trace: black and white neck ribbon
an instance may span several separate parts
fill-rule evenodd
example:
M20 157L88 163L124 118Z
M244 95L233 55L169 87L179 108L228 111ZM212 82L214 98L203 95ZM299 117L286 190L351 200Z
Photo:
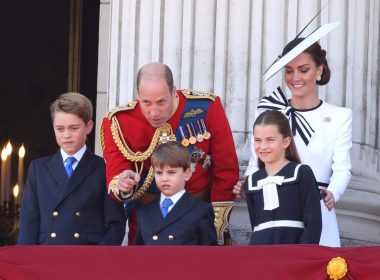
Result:
M313 129L304 117L298 112L291 107L288 102L285 95L279 86L270 96L262 98L257 108L267 110L277 110L281 111L288 117L293 136L296 136L297 132L298 132L300 136L306 145L308 145L311 138L315 131Z

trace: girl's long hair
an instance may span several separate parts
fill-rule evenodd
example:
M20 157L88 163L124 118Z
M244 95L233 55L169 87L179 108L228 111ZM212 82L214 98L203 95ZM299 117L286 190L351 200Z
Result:
M284 138L289 137L291 138L291 141L285 152L285 158L290 161L294 161L299 163L301 162L295 145L288 120L285 115L283 115L280 111L272 110L267 110L260 114L254 123L253 130L258 125L273 125L277 126L279 132ZM263 163L258 156L258 168L264 168L265 166L264 161Z

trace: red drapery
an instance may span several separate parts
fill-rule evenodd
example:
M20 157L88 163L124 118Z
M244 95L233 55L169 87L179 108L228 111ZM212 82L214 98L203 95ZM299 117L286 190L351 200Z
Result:
M245 246L211 247L193 246L165 247L131 246L127 247L79 246L13 246L0 248L0 279L121 279L253 279L329 279L326 270L328 262L333 258L339 256L345 259L348 266L348 273L344 279L380 279L380 247L331 248L315 245L283 245L279 246Z

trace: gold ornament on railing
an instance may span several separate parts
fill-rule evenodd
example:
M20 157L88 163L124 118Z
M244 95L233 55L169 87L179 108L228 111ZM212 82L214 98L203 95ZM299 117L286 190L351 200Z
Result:
M329 275L330 279L337 280L341 279L345 276L348 271L347 265L345 259L340 257L336 257L332 259L331 259L327 266L327 274Z

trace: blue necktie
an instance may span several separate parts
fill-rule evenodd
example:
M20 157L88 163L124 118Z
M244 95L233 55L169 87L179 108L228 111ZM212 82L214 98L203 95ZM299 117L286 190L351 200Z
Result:
M73 171L73 165L76 161L76 158L74 157L68 157L66 160L66 164L65 168L68 176L70 178L71 175Z
M163 201L163 202L161 206L161 211L164 218L166 217L169 211L168 212L169 207L173 204L173 201L169 198L165 198Z

